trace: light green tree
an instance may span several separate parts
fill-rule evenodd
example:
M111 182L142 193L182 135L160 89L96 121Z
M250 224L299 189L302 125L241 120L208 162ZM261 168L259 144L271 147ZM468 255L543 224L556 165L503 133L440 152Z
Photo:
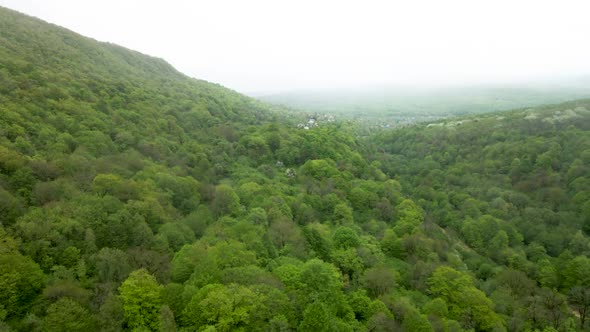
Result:
M433 296L442 298L449 305L449 318L461 321L464 326L474 328L477 330L490 331L502 326L503 322L499 315L493 311L493 303L483 292L475 288L471 277L465 273L446 266L441 266L435 270L427 282L429 291Z
M38 264L32 261L29 257L25 257L17 253L10 253L8 254L0 254L0 302L6 314L7 318L24 313L37 296L43 287L45 282L45 277Z
M188 326L198 329L208 326L213 326L218 331L223 331L248 330L248 327L251 322L251 317L261 306L260 300L253 291L243 286L232 284L227 286L219 284L209 284L198 291L192 298L183 312L183 322Z
M414 232L424 221L424 215L421 208L415 203L409 199L405 199L396 207L397 215L397 220L394 227L395 232L400 236Z
M119 288L120 295L123 305L124 314L128 326L132 329L145 329L158 330L160 321L160 309L162 304L161 293L161 287L153 276L148 273L145 269L140 269L132 272Z
M221 184L216 187L214 197L212 204L212 208L214 213L217 217L224 215L235 215L239 214L241 208L240 205L240 201L239 197L235 192L231 186L225 184Z
M67 297L63 297L48 307L46 315L43 320L43 330L49 332L61 332L63 331L80 332L92 330L94 325L89 311L73 300Z
M328 311L326 307L323 303L319 302L315 302L307 306L303 314L303 318L299 326L298 331L314 331L321 332L330 330L330 316Z

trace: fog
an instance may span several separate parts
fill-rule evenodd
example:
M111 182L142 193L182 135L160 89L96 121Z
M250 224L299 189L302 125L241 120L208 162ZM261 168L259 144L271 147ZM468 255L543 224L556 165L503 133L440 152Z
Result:
M386 84L421 86L494 83L560 79L590 74L590 20L586 17L590 11L590 3L586 1L351 1L225 1L162 1L112 0L92 1L66 0L0 0L0 5L32 15L102 41L108 41L151 55L163 58L187 75L218 83L248 94L265 94L304 89L353 89Z

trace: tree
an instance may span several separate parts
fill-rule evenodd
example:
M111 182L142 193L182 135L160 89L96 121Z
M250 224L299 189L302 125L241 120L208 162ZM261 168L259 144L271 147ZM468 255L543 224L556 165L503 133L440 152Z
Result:
M332 252L332 262L341 270L343 274L348 275L351 279L356 278L361 274L364 267L363 263L358 254L356 248L350 248L346 249L337 249Z
M217 217L224 215L235 215L239 214L241 210L240 201L239 197L230 186L225 184L221 184L216 187L214 197L212 203L212 209L214 213Z
M219 284L209 284L199 290L191 299L183 313L183 322L187 325L197 329L207 326L214 326L217 331L231 331L240 327L247 328L251 322L251 317L259 308L262 304L256 294L246 287L234 284L231 284L227 286Z
M25 313L31 304L35 299L45 284L45 277L38 264L32 261L29 257L25 257L17 253L11 253L7 254L0 254L0 303L3 307L7 318L11 318Z
M432 332L434 331L430 323L426 317L415 310L409 310L405 315L403 321L402 327L407 331L426 332Z
M268 230L268 234L271 240L278 250L282 249L288 244L297 242L301 238L300 231L293 222L285 219L281 219L276 221L271 224Z
M23 166L25 162L25 160L22 155L17 152L7 148L1 145L0 150L0 170L7 173L11 173L17 170Z
M110 332L119 332L123 330L123 325L125 321L125 314L123 308L121 299L117 296L109 293L103 303L100 307L98 314L98 326L101 331Z
M424 216L421 208L417 205L410 199L405 199L396 207L397 215L397 220L394 229L399 236L406 234L412 233L417 227L421 225L424 220Z
M470 276L464 272L458 271L450 267L442 266L435 270L431 277L428 280L429 292L433 295L440 296L444 299L452 300L450 302L457 302L458 293L462 290L472 286L472 280Z
M183 285L176 283L169 283L165 285L162 291L162 300L164 305L168 306L176 320L179 320L184 309L184 308L190 299L190 296L188 299L185 293L185 289ZM188 288L192 289L191 287Z
M342 226L337 228L334 234L333 239L333 243L336 248L344 249L351 248L355 248L360 245L360 240L357 233L352 229L348 227Z
M63 279L55 280L48 285L46 287L43 291L43 296L52 302L59 300L60 298L67 297L81 304L87 304L91 294L89 290L82 288L80 284L76 281L69 278L67 279ZM55 277L55 271L54 274Z
M590 286L590 258L583 256L577 256L567 264L565 271L562 271L564 278L563 287L570 288L577 285L586 286L586 287Z
M185 215L195 210L200 202L199 187L199 183L193 177L184 177L176 176L161 172L157 174L155 178L157 185L171 195L171 204Z
M18 250L19 242L12 237L8 234L7 233L4 228L0 226L0 255L7 254L13 254L18 252Z
M590 312L590 288L586 287L578 286L574 286L570 291L568 299L571 306L572 305L577 312L580 320L580 329L584 330L586 320Z
M331 248L330 249L330 244L326 238L316 229L308 225L303 228L303 234L310 248L316 256L323 260L329 260Z
M389 292L396 284L396 279L395 275L392 270L386 267L372 267L374 268L367 269L364 274L360 279L362 284L370 291L371 295L375 297L379 297Z
M157 282L155 278L143 269L132 272L119 288L120 296L122 303L125 317L128 326L132 329L147 329L156 330L159 328L160 316L160 309L162 304L161 295L161 287Z
M552 325L555 329L559 329L561 324L563 320L567 314L568 309L566 305L566 297L555 290L546 289L542 289L541 296L547 317Z
M491 257L497 261L501 262L503 257L504 251L508 248L509 240L508 236L506 232L501 229L490 241L488 245L488 250L490 258Z
M275 320L277 325L281 326L283 329L291 324L296 319L295 316L294 304L284 291L270 285L264 284L256 284L249 287L252 291L256 293L257 298L261 303L251 315L251 326L256 329L264 327L266 323Z
M391 257L399 258L403 258L404 253L403 251L401 238L400 240L393 229L387 229L381 241L381 248L383 252L387 255Z
M121 282L128 276L131 270L128 259L128 255L124 252L118 249L107 248L103 248L96 254L96 269L99 280L103 282Z
M196 243L184 245L174 256L172 263L172 278L175 282L182 283L189 279L199 261L207 257L207 248L201 243L196 241Z
M339 292L342 286L341 276L337 269L332 264L326 263L318 259L311 259L302 266L299 282L303 284L302 289L311 299L318 294L326 294L326 296Z
M351 204L355 211L366 211L372 209L378 201L378 198L375 193L370 192L361 187L354 187L350 192L348 198Z
M326 307L323 303L317 301L307 306L303 314L303 318L299 326L299 331L316 331L321 332L330 330L330 316L328 311Z
M365 321L375 312L371 312L371 300L366 294L366 290L357 290L347 295L347 302L351 307L355 314L355 318L360 321Z
M538 262L538 267L539 271L537 280L538 280L541 286L551 288L557 287L559 283L559 278L558 273L554 265L547 259L543 259Z
M301 173L304 175L310 176L318 180L329 178L338 174L338 170L334 166L335 163L331 160L318 159L316 160L308 160L301 168Z
M446 317L448 314L448 308L446 302L441 298L436 298L426 304L423 308L423 310L426 314L431 315L433 315L442 318Z
M21 202L9 192L5 190L0 186L0 225L4 225L7 226L13 224L16 219L23 211L23 207ZM0 150L0 154L2 153Z
M43 320L43 327L44 331L53 332L71 331L74 332L80 331L80 332L92 330L94 325L88 310L70 298L64 297L48 307L46 316Z
M281 145L281 138L278 132L271 132L266 138L266 142L269 147L274 154L280 147Z
M545 314L541 296L539 295L532 295L527 297L525 301L526 307L526 316L528 320L532 323L532 328L537 328L541 326L545 319Z
M160 228L158 234L165 237L171 249L175 252L179 250L183 245L191 243L195 241L194 233L189 226L176 222L172 222L164 224Z
M160 312L159 331L164 332L176 332L176 324L174 318L173 312L171 310L167 305L163 305L160 310Z
M493 310L493 303L483 292L474 287L472 279L467 273L458 271L446 266L441 266L434 271L432 275L428 280L429 292L434 296L442 298L449 306L449 318L459 320L461 320L466 328L473 328L481 330L492 330L497 327L502 325L502 320Z
M376 205L376 211L378 214L379 219L384 221L389 222L393 219L394 213L394 208L390 201L383 197L379 201Z
M354 222L352 209L346 204L342 203L338 203L340 204L335 205L333 213L333 219L336 224L346 225L351 224Z

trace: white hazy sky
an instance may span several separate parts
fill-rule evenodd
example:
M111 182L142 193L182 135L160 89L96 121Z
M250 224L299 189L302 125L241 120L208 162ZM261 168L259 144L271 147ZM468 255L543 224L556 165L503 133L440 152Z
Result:
M446 84L524 80L590 73L590 1L499 0L395 1L252 0L168 1L135 0L0 0L0 5L5 6L65 27L98 40L111 42L155 56L163 58L188 75L219 83L245 93L271 93L291 90L321 88L346 88L383 84Z

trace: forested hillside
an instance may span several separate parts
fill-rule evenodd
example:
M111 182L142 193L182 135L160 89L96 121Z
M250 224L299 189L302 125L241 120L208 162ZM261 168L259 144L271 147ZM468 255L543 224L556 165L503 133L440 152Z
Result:
M444 228L447 233L464 240L455 244L462 256L459 264L473 273L479 285L494 303L496 312L503 316L509 330L520 330L550 325L559 330L575 329L566 322L574 316L581 319L579 329L588 315L590 288L590 240L590 168L590 100L581 100L568 103L445 121L380 134L371 141L379 151L378 159L383 172L401 182L404 190L424 211L426 220Z
M590 305L590 269L588 233L590 229L590 115L590 102L584 101L532 110L481 116L456 122L388 131L361 140L352 123L323 123L308 130L300 129L266 105L214 84L185 77L163 61L113 45L101 43L0 7L0 331L14 331L482 331L583 330Z

